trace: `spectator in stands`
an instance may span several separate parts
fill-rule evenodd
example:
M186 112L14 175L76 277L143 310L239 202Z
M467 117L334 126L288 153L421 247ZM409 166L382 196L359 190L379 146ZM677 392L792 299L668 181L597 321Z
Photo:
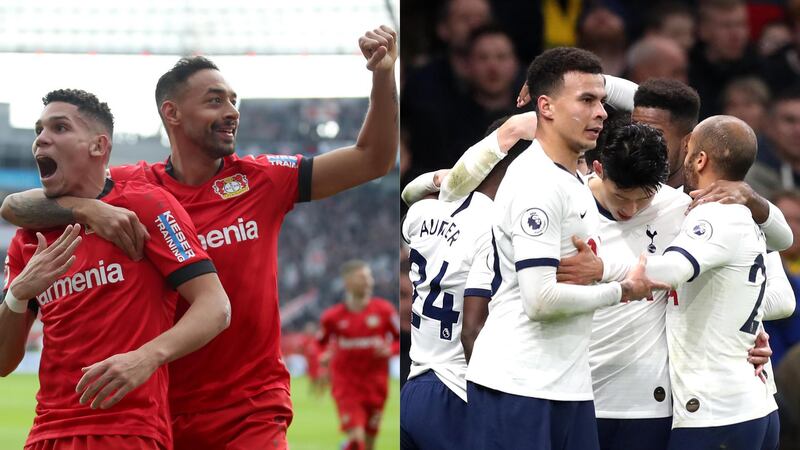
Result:
M744 0L701 0L698 10L698 33L699 41L690 53L689 84L697 90L702 102L700 113L701 120L711 115L719 114L721 110L721 91L728 82L735 78L748 75L757 75L760 68L756 50L749 42L748 19L747 7Z
M771 103L767 118L765 130L766 141L769 145L763 149L759 148L759 154L757 160L748 173L746 180L756 191L765 196L771 196L776 190L800 188L800 131L800 84L796 84L775 95Z
M786 18L792 32L792 41L776 51L766 59L763 74L765 80L772 91L776 92L791 84L796 83L800 76L800 0L788 0L786 7L787 14Z
M769 57L788 45L792 44L792 31L788 25L782 21L774 21L767 24L762 28L760 36L758 40L758 51L760 56L764 58Z
M734 116L746 122L753 130L759 138L758 152L762 153L764 149L761 136L766 119L767 109L770 99L770 92L765 83L758 77L750 76L732 80L724 89L722 95L722 113Z
M445 44L445 52L426 65L409 73L401 90L401 121L408 132L408 145L414 165L407 177L413 177L424 171L446 166L455 161L452 154L448 153L447 149L451 143L445 141L446 135L441 132L448 128L453 114L458 113L459 103L468 97L469 82L468 77L468 46L470 34L477 28L489 22L491 18L490 7L487 0L449 0L444 3L436 29L437 35Z
M664 2L651 9L645 20L644 37L657 36L668 38L673 40L687 53L692 49L695 44L695 22L694 13L685 3L673 2Z
M795 344L789 351L779 366L777 366L775 377L778 390L776 397L779 406L780 422L780 450L800 450L800 386L797 382L800 377L800 344Z
M625 77L638 84L652 78L668 78L687 83L688 79L688 64L686 52L672 39L653 35L639 40L631 46L627 53L627 73Z
M621 75L625 68L626 31L624 19L605 5L600 4L588 10L579 23L578 32L578 47L591 51L601 59L604 73L617 76Z

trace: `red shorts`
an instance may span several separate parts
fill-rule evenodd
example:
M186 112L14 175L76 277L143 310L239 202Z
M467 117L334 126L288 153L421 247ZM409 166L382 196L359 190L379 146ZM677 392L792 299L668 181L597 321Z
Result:
M364 428L366 434L370 436L375 436L379 428L384 402L364 399L352 396L342 396L334 399L338 409L341 426L342 431L346 432L350 429L360 427Z
M177 415L173 415L172 424L175 450L218 450L287 449L286 433L293 417L289 392L283 389L271 389L222 409Z
M71 436L59 438L42 440L25 446L24 450L106 450L110 449L119 450L169 450L153 439L140 436L114 435L89 435L87 436Z

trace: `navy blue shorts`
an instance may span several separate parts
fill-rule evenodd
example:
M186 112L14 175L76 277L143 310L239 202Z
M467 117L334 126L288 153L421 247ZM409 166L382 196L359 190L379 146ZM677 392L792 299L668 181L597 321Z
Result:
M530 449L587 450L599 450L596 424L593 401L558 401L513 395L468 382L468 448L479 450L502 449Z
M724 448L728 450L777 450L778 446L780 426L777 410L764 417L744 422L725 426L698 428L676 428L672 430L668 450L707 450Z
M664 418L642 419L597 419L598 433L601 450L666 450L668 445L672 421L672 417Z
M401 416L400 420L401 434L401 449L405 450L420 449L431 450L444 449L463 449L465 445L467 403L442 383L433 371L429 370L421 375L410 379L406 382L401 390Z

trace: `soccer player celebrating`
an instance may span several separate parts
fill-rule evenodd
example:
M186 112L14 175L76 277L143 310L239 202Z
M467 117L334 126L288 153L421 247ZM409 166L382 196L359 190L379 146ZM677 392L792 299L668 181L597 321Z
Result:
M133 211L142 222L149 236L144 248L145 260L131 261L119 248L79 225L37 233L20 229L11 242L6 263L5 300L0 309L0 364L3 376L11 372L21 361L27 336L38 311L44 326L44 344L39 373L40 387L35 421L27 440L26 450L73 448L155 449L172 447L167 394L167 370L165 364L199 348L228 326L230 315L229 302L211 263L196 238L195 231L185 211L173 197L158 187L136 182L114 182L104 177L112 144L113 117L107 105L88 92L73 90L56 90L44 97L45 107L37 124L33 152L47 197L66 195L89 198ZM169 311L175 308L175 290L192 305L174 327Z
M536 129L535 113L526 113L500 120L491 126L486 140L498 142L497 146L508 155L498 163L474 192L465 198L450 202L433 199L422 200L411 205L402 226L403 237L410 246L411 279L414 286L412 321L411 366L409 379L401 391L401 448L406 449L437 449L464 448L467 444L464 431L467 408L466 368L474 340L488 313L488 302L501 281L493 249L492 228L492 201L507 167L530 143ZM487 283L477 281L481 270L493 272ZM412 192L404 191L406 200L412 201L416 199ZM419 177L435 177L434 172Z
M220 279L230 297L234 315L229 329L201 351L170 365L170 403L176 449L286 448L286 432L293 416L289 393L289 375L280 355L280 327L277 285L277 241L281 223L296 202L321 199L384 175L394 166L399 142L398 109L394 72L397 57L396 32L383 25L359 38L359 46L372 74L372 90L368 113L355 145L313 157L269 155L243 159L234 154L239 115L236 108L237 96L213 63L202 57L184 58L160 78L156 88L156 104L170 140L171 157L163 163L111 168L112 179L140 179L161 186L176 196L196 224L200 240L217 265ZM72 221L90 224L97 233L119 243L129 254L136 255L138 225L129 214L86 199L43 200L40 192L30 191L8 197L3 206L3 217L17 225L39 228ZM182 314L186 306L179 302L178 315Z
M339 412L342 430L347 433L348 441L343 448L347 450L372 450L379 427L384 404L387 398L388 378L388 360L391 355L399 353L399 320L395 308L389 301L372 295L374 281L369 267L364 261L354 260L344 264L342 268L345 290L345 301L326 310L321 317L320 344L323 348L330 346L332 354L330 358L331 390Z
M661 256L649 257L648 270L678 288L678 301L667 304L666 324L673 398L673 426L669 449L729 448L734 449L772 449L777 447L778 431L777 406L768 386L753 374L753 369L740 358L755 343L755 336L764 313L763 304L767 274L765 269L766 243L763 234L753 221L749 210L743 206L708 202L695 207L687 216L680 232ZM730 116L713 116L698 124L690 137L685 165L685 183L688 190L701 189L720 179L741 181L755 159L757 145L755 133L742 121Z
M605 89L599 60L589 52L572 48L557 48L545 52L535 59L528 71L528 84L537 103L538 127L533 145L510 165L496 195L495 204L499 217L494 227L503 282L492 300L492 310L476 342L467 372L468 387L470 444L476 448L598 448L588 360L588 345L592 312L599 307L648 296L655 284L643 277L644 267L640 266L623 281L591 286L572 286L556 283L555 274L560 258L574 252L571 239L573 235L585 238L596 235L597 211L590 193L576 173L577 159L582 152L594 147L606 115L603 105Z

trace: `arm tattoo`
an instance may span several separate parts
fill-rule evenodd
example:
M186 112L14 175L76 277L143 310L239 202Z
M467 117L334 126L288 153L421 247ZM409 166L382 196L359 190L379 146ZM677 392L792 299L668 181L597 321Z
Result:
M37 230L74 223L75 219L72 208L60 205L57 200L39 197L35 198L21 194L19 194L8 198L8 205L14 217L14 224L23 228Z

